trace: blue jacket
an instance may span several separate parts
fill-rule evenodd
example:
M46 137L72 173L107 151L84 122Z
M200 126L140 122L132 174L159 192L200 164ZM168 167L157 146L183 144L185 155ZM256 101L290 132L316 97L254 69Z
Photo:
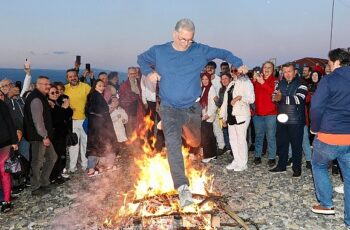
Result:
M328 75L322 78L315 93L312 98L311 103L310 115L311 127L311 131L316 132L321 132L331 134L350 134L350 66L345 66L336 69Z
M138 56L138 64L140 65L141 71L146 76L153 71L153 67L161 77L159 84L161 103L163 105L176 108L188 108L192 106L201 94L200 73L208 62L216 58L224 60L232 64L238 68L242 65L242 60L227 50L209 47L209 46L197 43L192 43L190 47L185 51L178 51L173 48L172 41L164 44L151 47L150 49Z

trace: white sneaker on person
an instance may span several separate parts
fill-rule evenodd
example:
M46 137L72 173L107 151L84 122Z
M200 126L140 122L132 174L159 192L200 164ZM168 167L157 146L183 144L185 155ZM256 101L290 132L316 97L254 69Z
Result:
M189 205L193 204L194 202L192 198L192 195L187 184L183 184L185 185L181 185L177 190L179 195L180 205L182 208Z
M247 165L243 167L238 167L234 168L234 171L238 171L237 172L246 170L247 169Z
M214 157L206 158L202 159L203 164L204 163L208 163L212 160L216 160L217 158L215 155Z
M229 170L234 170L238 167L236 166L234 161L233 161L228 165L227 164L226 169Z
M61 175L62 177L68 179L66 178L70 178L70 175L66 173L61 173Z
M334 188L335 193L336 192L342 194L344 194L344 185L341 185Z

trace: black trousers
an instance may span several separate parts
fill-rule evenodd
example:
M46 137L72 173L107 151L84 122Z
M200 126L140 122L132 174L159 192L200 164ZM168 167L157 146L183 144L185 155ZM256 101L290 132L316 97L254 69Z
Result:
M281 169L286 169L288 158L289 144L291 144L292 150L292 156L293 168L292 166L293 171L301 171L302 151L303 134L304 128L304 124L282 124L278 122L277 125L276 135L277 135L276 141L277 143L277 152L279 155L279 159L277 167Z
M54 148L57 155L57 159L53 168L50 176L50 180L54 180L62 176L61 175L61 174L66 165L66 148L67 148L65 139L61 139L57 140L53 139L52 142Z
M213 130L213 124L209 122L203 121L201 123L201 144L203 148L203 158L209 158L217 156L216 145L216 139Z

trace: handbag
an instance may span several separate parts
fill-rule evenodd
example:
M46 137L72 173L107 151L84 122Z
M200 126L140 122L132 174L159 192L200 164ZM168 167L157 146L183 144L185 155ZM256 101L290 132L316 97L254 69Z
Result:
M76 133L72 132L72 130L69 125L68 125L66 121L65 121L68 131L68 133L66 137L66 145L67 147L74 146L78 144L78 137Z
M5 172L13 174L18 174L22 172L22 167L20 159L20 155L19 155L18 151L13 150L13 148L11 148L10 151L10 156L5 162Z
M77 134L73 132L69 132L66 138L66 144L68 147L77 145L78 143L78 138Z

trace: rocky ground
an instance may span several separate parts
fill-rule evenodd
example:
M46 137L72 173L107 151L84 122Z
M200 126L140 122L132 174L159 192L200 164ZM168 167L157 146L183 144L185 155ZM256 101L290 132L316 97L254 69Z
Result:
M318 215L311 212L310 207L316 203L311 173L304 166L301 178L293 178L291 169L282 174L269 174L265 158L260 166L253 166L253 153L250 153L249 165L248 170L241 172L226 171L225 167L232 159L230 155L224 155L217 160L208 164L209 173L214 174L215 179L214 186L216 190L227 196L231 207L243 218L256 222L259 229L345 229L343 221L343 195L334 193L334 199L336 210L336 215L330 216ZM0 214L0 229L103 229L103 223L106 217L116 213L122 202L124 193L132 189L132 183L135 170L132 157L126 151L117 162L118 167L117 171L89 179L81 171L73 174L71 180L61 185L52 187L52 193L43 196L33 197L28 189L23 191L17 199L13 201L14 208L10 213ZM333 176L334 185L341 184L339 176ZM230 222L227 216L222 215L221 222ZM223 229L240 229L236 227L223 227ZM252 224L250 229L256 229Z

